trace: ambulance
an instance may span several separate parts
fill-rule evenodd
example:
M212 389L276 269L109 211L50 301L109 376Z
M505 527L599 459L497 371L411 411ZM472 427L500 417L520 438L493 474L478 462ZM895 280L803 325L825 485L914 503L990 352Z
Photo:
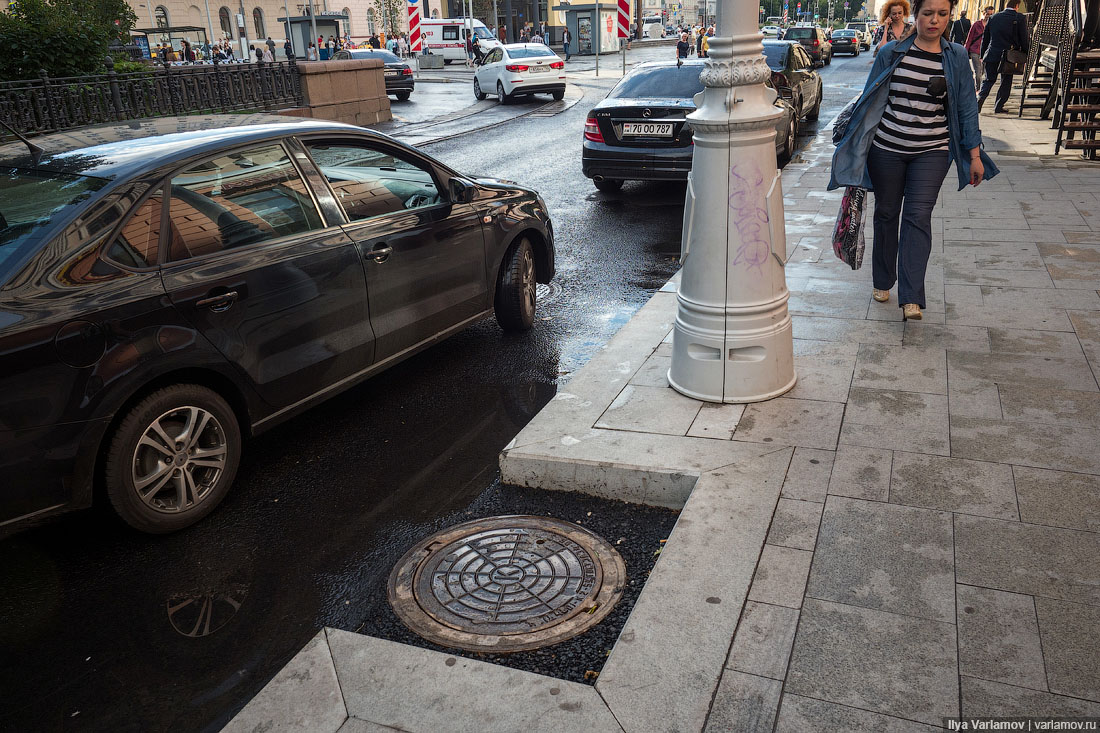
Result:
M481 20L465 18L452 18L450 19L425 19L421 21L420 28L424 43L424 49L434 54L442 55L445 63L449 64L453 61L466 61L463 29L471 29L483 55L501 44Z

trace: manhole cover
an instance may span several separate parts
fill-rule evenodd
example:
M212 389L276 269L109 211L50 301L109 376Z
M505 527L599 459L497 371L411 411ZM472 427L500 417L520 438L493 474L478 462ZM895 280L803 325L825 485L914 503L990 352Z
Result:
M621 596L626 576L624 561L609 543L580 526L560 520L533 516L503 516L472 521L451 527L418 543L401 559L389 578L389 600L398 616L412 631L437 644L479 652L511 652L539 648L571 638L603 620Z

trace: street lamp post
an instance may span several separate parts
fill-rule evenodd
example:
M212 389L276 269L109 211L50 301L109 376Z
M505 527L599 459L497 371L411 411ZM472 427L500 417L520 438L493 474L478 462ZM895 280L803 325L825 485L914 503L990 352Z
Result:
M669 382L674 389L692 398L719 403L755 402L775 397L794 387L793 340L784 268L786 251L782 187L775 156L775 121L783 112L773 104L777 93L764 85L771 73L762 54L761 36L756 25L758 0L719 0L717 31L701 76L704 88L697 110L687 117L693 131L694 151L686 198L682 246L682 262Z

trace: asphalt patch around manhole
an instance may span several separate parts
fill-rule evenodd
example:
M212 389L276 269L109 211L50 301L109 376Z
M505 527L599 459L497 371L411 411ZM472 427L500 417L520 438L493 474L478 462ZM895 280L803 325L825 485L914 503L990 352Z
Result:
M554 518L574 523L602 537L619 553L626 567L626 576L621 597L603 620L579 635L550 646L505 654L471 652L434 643L423 638L405 626L391 608L387 596L387 578L383 577L366 594L363 621L353 631L367 635L572 681L593 684L637 599L667 537L671 534L677 515L673 510L604 500L582 494L548 491L501 485L498 480L466 510L426 526L409 528L408 542L391 561L396 565L401 555L429 536L447 527L476 519L504 515L529 515Z

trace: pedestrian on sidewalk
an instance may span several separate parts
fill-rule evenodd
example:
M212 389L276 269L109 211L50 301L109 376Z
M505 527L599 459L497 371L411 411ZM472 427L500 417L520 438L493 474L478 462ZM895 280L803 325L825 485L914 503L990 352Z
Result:
M570 60L570 45L572 38L570 31L567 28L563 30L563 51L565 55L565 60L568 61Z
M688 33L682 33L676 47L676 57L678 62L689 58L691 50L691 45L688 39Z
M916 33L902 40L889 42L881 48L833 157L829 190L844 186L864 187L875 192L873 268L873 299L886 303L896 282L904 319L919 320L926 303L924 280L931 248L931 214L950 164L954 160L959 178L959 190L993 177L999 170L982 150L976 99L970 90L972 80L966 51L942 37L956 0L914 0Z
M284 51L286 59L289 60L294 57L293 47L290 39L285 39L284 47Z
M1004 106L1010 95L1014 74L1001 73L1001 66L1007 52L1011 47L1027 55L1029 48L1026 18L1016 10L1020 0L1007 0L1006 9L992 16L986 24L983 34L981 46L986 78L978 94L978 107L980 111L999 75L1002 79L995 98L994 113L1005 113Z
M910 3L906 0L889 0L880 11L880 22L884 30L880 41L872 54L877 55L886 44L892 41L904 39L913 33L913 25L907 19L910 13Z
M975 93L979 92L981 87L984 65L981 59L981 47L985 28L988 21L995 12L994 6L988 6L983 9L983 16L972 25L967 37L965 45L967 49L975 81Z
M960 17L951 25L950 38L951 42L964 46L972 24L967 17L967 13L964 9L960 14Z

